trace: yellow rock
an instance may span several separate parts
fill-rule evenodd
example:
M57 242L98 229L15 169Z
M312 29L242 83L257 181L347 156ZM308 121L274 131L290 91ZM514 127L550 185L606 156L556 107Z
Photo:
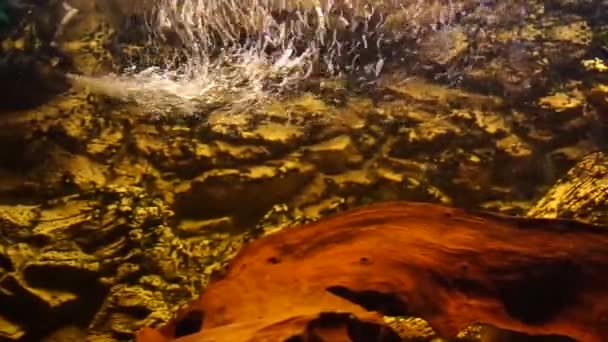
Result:
M0 316L0 339L10 341L17 341L26 334L25 328L18 325L18 324L11 322Z
M595 59L584 60L581 62L586 69L601 72L608 72L608 65L602 60L598 58L593 58Z
M582 109L584 102L584 96L580 91L576 90L569 93L560 92L544 97L539 100L539 103L543 108L550 109L556 112L563 112L568 110L577 109L577 108Z

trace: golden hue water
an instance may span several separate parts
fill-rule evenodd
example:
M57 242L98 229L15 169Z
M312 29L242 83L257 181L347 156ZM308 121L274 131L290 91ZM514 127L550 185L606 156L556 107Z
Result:
M318 25L309 34L288 35L305 28L300 20L281 33L276 22L270 23L240 45L218 57L215 42L200 46L210 36L202 22L180 28L180 34L171 37L170 32L181 21L196 19L196 6L166 16L161 32L143 1L126 6L110 1L100 10L87 1L57 2L28 14L4 33L0 61L0 226L0 341L124 341L140 326L164 323L179 305L194 297L213 271L220 269L244 241L284 227L371 202L390 200L428 201L534 217L566 217L606 224L607 162L605 155L608 102L607 25L600 2L501 2L487 1L437 2L442 10L400 31L416 11L393 12L385 41L370 37L387 44L371 53L352 43L368 59L354 67L355 54L344 60L321 48ZM283 42L310 43L296 52L295 45L283 44L268 56L255 40L269 33L291 37ZM417 320L390 318L424 341L436 336ZM373 22L370 8L356 7L359 13L333 16L339 22ZM481 338L519 341L523 337L492 332ZM363 38L352 32L334 40L344 45ZM232 17L224 12L215 29ZM473 330L459 340L479 338ZM217 14L208 10L205 19Z

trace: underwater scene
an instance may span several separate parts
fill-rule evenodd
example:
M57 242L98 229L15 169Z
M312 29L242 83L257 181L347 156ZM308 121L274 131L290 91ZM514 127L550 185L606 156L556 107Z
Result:
M0 0L0 342L527 342L608 342L608 0Z

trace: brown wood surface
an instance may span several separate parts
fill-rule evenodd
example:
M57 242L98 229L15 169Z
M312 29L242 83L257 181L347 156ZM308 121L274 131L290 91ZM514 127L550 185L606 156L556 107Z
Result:
M583 342L608 342L608 230L571 221L518 218L472 212L433 204L393 202L372 205L335 215L307 225L287 229L255 241L243 248L224 273L212 281L196 301L176 315L176 319L158 331L147 328L138 334L137 342L270 341L315 341L314 336L322 336L325 341L394 341L395 335L383 326L379 313L387 315L412 315L426 319L440 336L450 337L473 322L484 322L500 328L534 334L554 334L568 336Z

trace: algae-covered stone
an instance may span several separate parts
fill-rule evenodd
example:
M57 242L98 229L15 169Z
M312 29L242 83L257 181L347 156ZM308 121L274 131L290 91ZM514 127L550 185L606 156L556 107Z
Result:
M415 317L396 317L384 316L384 322L399 334L403 342L420 342L424 341L437 342L445 342L449 341L454 342L502 341L502 338L511 334L487 325L475 324L466 327L459 331L457 335L449 339L438 336L429 323L422 319Z
M24 278L30 285L61 289L69 289L73 291L78 291L84 285L90 286L96 282L100 274L100 264L94 256L88 255L78 250L70 251L61 250L63 251L47 251L40 254L33 260L27 263L22 270Z
M232 143L224 141L214 141L213 145L216 151L216 162L220 165L224 164L220 160L229 160L224 163L229 164L244 162L252 162L267 160L271 155L270 149L268 147L259 145L248 145L240 143Z
M345 135L342 135L326 141L306 148L304 150L305 159L316 165L319 170L329 173L339 173L357 167L363 160L363 158L358 151L351 138Z
M428 323L421 319L413 317L391 317L387 316L383 318L385 323L398 333L404 342L415 341L429 341L437 337L436 333Z
M327 110L333 115L347 114L344 120L323 120L313 123L319 129L309 133L295 118L291 123L297 130L289 129L286 113L280 113L278 104L272 114L274 123L252 121L251 126L227 125L189 127L182 123L142 124L128 130L109 129L93 135L93 142L108 141L112 147L95 149L89 144L85 150L52 155L57 158L50 171L54 176L67 167L72 175L78 172L78 193L27 206L6 205L6 221L23 231L33 233L24 248L7 247L0 251L0 268L19 275L10 279L26 279L52 289L25 283L31 289L12 291L11 298L18 302L32 297L45 302L47 307L64 307L65 303L88 303L92 298L58 281L47 280L50 274L70 274L108 291L91 310L96 312L87 338L113 339L130 334L145 325L159 325L166 321L179 305L195 297L212 273L222 269L228 259L252 236L247 234L259 223L263 232L272 232L284 227L320 218L331 213L373 201L395 199L421 200L460 204L465 195L474 205L489 197L502 199L510 197L510 182L497 191L491 168L498 153L512 161L526 160L529 149L527 135L515 130L511 114L501 112L501 99L447 88L419 81L394 87L393 100L382 100L376 108L368 99L355 98L338 108L312 96L301 100L298 105L288 102L284 107L310 118L313 112ZM418 149L410 156L389 156L397 141L401 141L403 149ZM285 211L276 210L268 219L259 221L276 204L285 204ZM517 118L518 130L530 123L524 118ZM91 170L103 170L104 180L90 176L97 174ZM120 142L127 148L111 152ZM10 238L22 242L26 237L17 235ZM437 146L436 153L429 154L431 146ZM20 325L28 320L17 319L15 324ZM524 147L516 151L510 149L514 145ZM44 173L39 173L38 181L44 181ZM227 127L240 133L232 135ZM197 156L188 160L191 151Z
M0 316L0 341L19 341L26 333L26 328L10 321Z
M58 44L63 52L69 54L73 62L80 72L89 75L97 73L103 70L111 70L112 62L112 55L106 47L111 41L115 32L104 17L100 14L90 10L79 11L74 20L63 22L67 17L60 18L55 20L64 24L70 24L61 32L66 34L60 35ZM69 6L68 10L74 7ZM91 7L90 3L87 7Z
M464 84L475 89L506 94L514 101L518 99L532 98L543 95L555 80L551 76L551 72L560 68L575 65L588 52L591 46L591 29L585 18L575 15L563 14L558 11L542 11L535 15L535 20L512 26L498 29L481 38L477 45L481 47L477 53L488 57L483 65L473 65L471 69L464 72ZM539 4L533 1L532 7Z
M454 109L449 105L455 105L474 108L478 107L482 107L490 109L500 107L505 101L499 97L464 91L460 89L443 86L418 77L408 77L404 74L397 72L383 77L379 81L379 86L384 87L407 99L412 100L420 107L425 104L429 105L427 111L436 112L440 110L449 110Z
M559 113L565 112L572 115L582 114L582 108L584 104L584 98L583 94L579 91L575 91L571 93L565 93L561 92L550 95L539 99L540 106L543 108L549 109ZM559 116L554 119L559 120Z
M35 224L40 215L39 206L35 205L0 205L0 244L5 243L9 245L18 241L25 237L30 235L31 229Z
M77 303L80 299L78 294L66 291L51 289L40 288L29 285L27 281L18 276L9 273L0 279L0 299L7 306L3 308L3 314L19 325L29 326L36 323L37 317L31 315L31 313L36 313L42 315L56 315ZM48 323L58 323L65 318L48 316ZM22 305L26 305L27 302L28 311L23 311Z
M419 53L422 62L430 62L442 65L447 65L460 55L464 53L469 46L469 40L462 26L453 26L453 27L431 33L421 39L419 47Z
M4 248L4 256L6 259L7 265L10 265L10 270L18 270L22 268L28 261L34 260L37 253L36 249L25 243L21 242L8 245Z
M453 143L455 138L459 136L461 132L460 128L446 120L438 119L439 120L426 121L421 123L412 129L406 128L402 129L400 133L404 135L404 140L394 147L394 155L405 156L418 153L421 151L438 151L443 149Z
M449 195L426 181L427 174L424 170L425 166L419 165L422 168L416 170L416 165L411 164L414 168L409 169L404 165L408 164L407 160L400 160L392 157L388 160L384 161L383 165L376 169L378 180L378 185L374 191L367 191L365 196L369 198L373 198L373 201L402 200L409 200L435 202L448 204L452 201Z
M234 224L233 220L229 217L221 217L221 218L205 220L197 221L199 220L182 220L177 227L176 230L178 233L186 235L192 235L203 234L212 231L229 231L234 229Z
M587 156L578 163L561 179L552 187L546 193L528 212L528 216L547 218L566 218L575 219L592 223L608 225L608 157L601 151Z
M41 342L80 342L85 341L90 342L91 340L87 338L87 334L85 329L76 325L67 325L56 330L42 339Z
M153 325L159 322L166 321L172 317L168 307L164 302L161 292L147 289L139 286L118 285L112 288L106 302L107 309L102 311L96 318L92 325L97 331L102 330L109 330L119 335L125 334L129 334L135 329L148 324ZM139 315L133 315L129 312L140 313ZM154 315L149 315L154 312Z
M549 29L547 33L548 37L552 39L569 42L574 44L587 45L591 43L593 34L589 25L585 19L581 17L572 16L565 20L561 17L561 25L554 26Z
M508 136L498 140L496 143L497 150L505 153L514 158L530 157L532 154L532 150L531 146L515 134L512 134Z
M32 233L39 236L44 236L50 239L56 238L64 234L64 230L68 230L73 227L91 220L91 210L92 208L87 201L64 199L64 201L59 201L59 205L41 210Z
M267 123L259 125L256 128L249 132L246 131L241 134L244 139L251 139L264 141L272 143L286 144L291 145L297 143L303 135L303 131L301 127L296 125Z
M236 216L261 214L273 205L284 201L293 196L312 179L314 169L311 165L295 161L287 160L248 168L241 171L234 169L214 170L204 174L189 182L183 184L176 189L175 198L175 212L182 217L196 217L203 218L226 214L231 214Z
M134 142L138 152L152 162L155 166L164 171L171 171L186 175L193 176L207 169L212 168L214 152L210 146L186 137L179 131L175 131L170 134L158 130L155 126L149 125L138 125L132 132L135 138Z
M599 112L599 116L604 119L608 118L604 113L608 112L608 85L598 84L588 91L587 95L588 101L598 108Z

